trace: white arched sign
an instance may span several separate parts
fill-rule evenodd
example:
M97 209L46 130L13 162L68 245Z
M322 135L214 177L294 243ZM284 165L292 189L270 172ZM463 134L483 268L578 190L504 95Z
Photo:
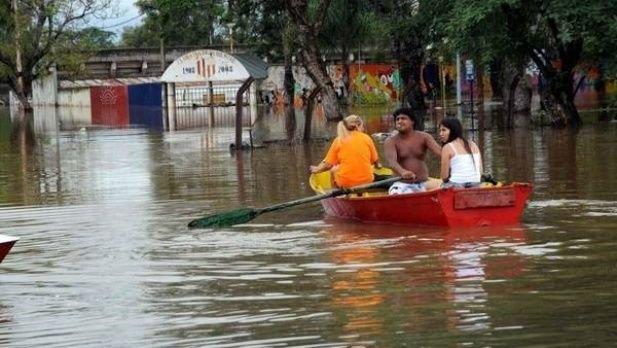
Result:
M174 61L165 71L161 78L162 82L204 82L243 81L251 76L240 61L233 56L220 51L207 49L194 51L184 55Z

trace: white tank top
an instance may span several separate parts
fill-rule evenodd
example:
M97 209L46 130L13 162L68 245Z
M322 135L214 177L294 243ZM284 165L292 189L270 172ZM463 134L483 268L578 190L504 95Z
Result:
M450 160L450 176L449 180L450 182L462 184L467 183L477 183L481 181L480 164L481 158L479 153L473 153L473 155L467 153L463 154L458 154L454 145L451 142L450 145L455 155Z

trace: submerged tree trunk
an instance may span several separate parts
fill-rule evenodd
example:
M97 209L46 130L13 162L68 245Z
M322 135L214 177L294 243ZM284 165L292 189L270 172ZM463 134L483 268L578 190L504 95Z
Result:
M501 75L503 63L503 60L499 59L495 59L490 65L490 80L492 92L492 100L503 100L503 88Z
M504 117L501 126L506 128L519 127L523 127L528 124L530 117L530 109L531 97L527 98L530 90L524 78L524 65L506 61L503 65L502 75L503 87L503 95Z
M484 92L484 67L480 64L476 69L477 90L478 118L477 129L484 129L484 121L485 117L484 106L484 101L485 97ZM478 58L476 61L480 61ZM473 104L472 107L473 109Z
M294 104L295 90L295 82L293 74L292 49L291 27L291 23L288 23L285 29L285 34L283 40L283 47L285 70L284 77L285 99L285 109L286 123L285 121L287 136L290 144L294 141L296 126L296 121Z
M520 13L513 9L509 3L502 3L501 8L506 17L506 24L514 39L523 39L520 43L522 48L539 69L546 82L546 86L550 95L545 104L555 126L564 126L568 124L573 127L578 127L583 124L574 102L576 91L573 80L573 70L580 61L584 41L581 33L573 33L569 35L564 35L558 17L548 16L540 16L538 24L544 26L547 30L547 40L543 43L529 41L519 35L516 29L522 20Z
M545 104L551 116L551 122L554 127L563 127L569 124L575 127L581 126L582 121L574 103L575 89L572 78L572 73L562 71L547 79L548 100Z
M32 78L23 73L22 79L20 84L16 80L10 79L8 81L9 86L14 93L18 100L22 108L27 112L29 112L33 110L30 100L30 96L32 95Z
M311 130L312 119L314 108L316 95L318 94L320 90L319 87L315 87L308 96L307 101L307 106L305 110L305 117L304 134L303 138L304 142L308 142L311 138L311 134L312 128Z

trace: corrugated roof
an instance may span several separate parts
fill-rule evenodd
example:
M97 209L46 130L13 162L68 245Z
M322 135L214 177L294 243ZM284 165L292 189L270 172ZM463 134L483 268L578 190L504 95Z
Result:
M76 81L63 80L59 81L59 85L60 89L83 88L93 87L98 86L114 86L131 85L135 85L149 83L153 83L160 82L160 77L136 77L134 78L130 78L100 79L74 80Z
M240 61L240 62L246 69L250 76L257 80L260 79L265 79L268 75L268 64L263 61L262 59L251 53L236 53L231 55Z

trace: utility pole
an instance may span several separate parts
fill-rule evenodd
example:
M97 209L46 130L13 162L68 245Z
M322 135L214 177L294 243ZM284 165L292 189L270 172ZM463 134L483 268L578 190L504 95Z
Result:
M461 62L460 55L458 52L456 55L456 66L457 72L456 77L457 75L456 88L456 94L457 104L460 108L462 102L461 85Z
M165 50L165 27L163 19L163 14L161 9L159 7L158 11L159 17L159 28L160 50L160 70L161 76L164 72L166 67Z
M162 74L163 74L165 70L166 61L165 56L165 50L163 34L161 32L160 43L160 63L161 69L160 67L161 73Z
M227 25L229 29L230 43L230 53L234 53L234 48L233 43L234 45L233 38L233 29L235 25L235 22L228 22Z

